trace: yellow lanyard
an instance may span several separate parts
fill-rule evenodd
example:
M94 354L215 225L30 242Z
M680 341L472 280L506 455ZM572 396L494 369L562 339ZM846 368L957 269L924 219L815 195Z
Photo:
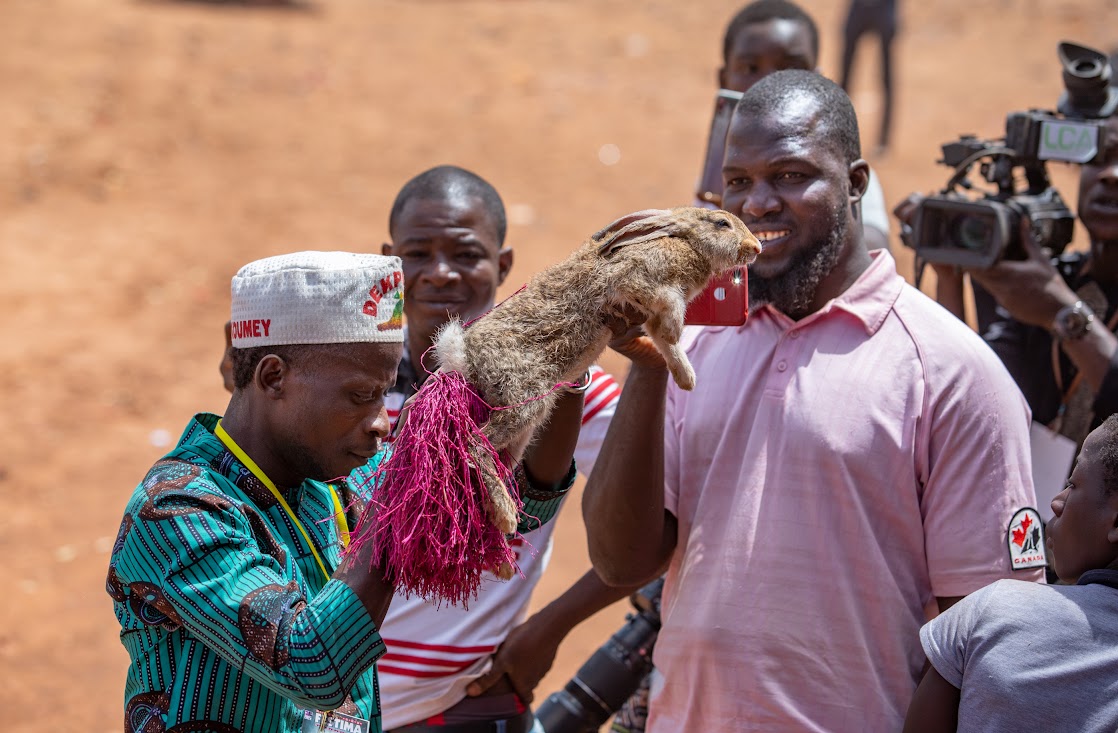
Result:
M214 433L230 452L266 486L285 511L305 540L318 564L326 580L329 581L331 576L309 535L274 484L224 429L219 419ZM348 547L349 533L344 511L337 493L332 485L327 484L334 506L342 547Z

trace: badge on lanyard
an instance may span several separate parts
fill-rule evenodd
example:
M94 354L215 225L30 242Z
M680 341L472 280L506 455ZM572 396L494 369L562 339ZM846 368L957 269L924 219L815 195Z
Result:
M370 733L370 721L336 712L325 712L314 710L303 710L304 718L301 733Z

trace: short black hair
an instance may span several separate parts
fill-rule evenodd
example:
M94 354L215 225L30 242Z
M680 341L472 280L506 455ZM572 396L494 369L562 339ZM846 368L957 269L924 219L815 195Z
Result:
M289 345L260 346L245 348L232 348L231 354L234 385L235 389L245 389L251 384L257 367L261 360L268 355L277 355L288 365L312 369L324 359L329 359L336 349L345 348L346 344L299 344Z
M389 233L393 232L396 221L409 201L413 199L444 199L457 195L479 198L496 225L499 247L504 245L507 229L507 219L504 205L499 195L493 186L475 173L453 165L441 165L423 172L411 179L402 187L393 204L389 218Z
M774 20L788 20L803 23L809 32L812 53L817 61L819 57L819 31L815 22L807 12L797 5L787 0L757 0L742 8L729 23L724 36L723 49L723 63L728 65L731 51L737 37L745 27Z
M818 121L821 134L841 152L850 164L861 157L860 136L856 114L849 96L840 86L816 72L804 70L782 70L768 74L751 87L737 104L735 116L746 114L760 114L779 110L790 101L806 95L818 102L820 111Z
M1118 493L1118 414L1112 414L1099 426L1103 434L1099 449L1098 459L1101 463L1103 483L1106 494L1110 495Z

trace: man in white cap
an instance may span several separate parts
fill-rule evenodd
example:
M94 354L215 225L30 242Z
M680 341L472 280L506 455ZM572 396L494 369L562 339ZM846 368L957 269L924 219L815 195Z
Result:
M233 279L231 327L235 388L224 418L204 413L192 419L175 449L155 464L131 496L114 546L106 584L131 661L125 688L125 731L229 732L236 731L381 731L375 662L386 650L378 630L395 589L368 550L342 557L359 507L369 497L343 479L360 466L379 463L389 427L383 396L394 383L402 351L402 271L397 257L335 252L304 252L261 260L243 267ZM535 489L524 508L525 525L552 518L568 485L569 456L560 471L533 465L525 458ZM555 421L546 429L573 446L578 429L577 410L573 421Z

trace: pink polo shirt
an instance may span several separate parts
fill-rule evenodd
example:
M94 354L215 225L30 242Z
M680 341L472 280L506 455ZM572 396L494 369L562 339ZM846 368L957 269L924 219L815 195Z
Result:
M892 256L882 250L848 291L799 323L768 307L758 309L743 328L703 328L687 350L697 373L697 387L690 394L670 386L666 419L666 504L679 520L678 542L664 593L664 624L653 657L660 674L653 686L649 730L655 733L738 731L899 732L924 659L917 632L939 597L963 596L999 578L1041 580L1042 571L1012 571L1006 544L1007 525L1018 507L1036 505L1031 481L1028 406L998 358L971 330L898 276Z

